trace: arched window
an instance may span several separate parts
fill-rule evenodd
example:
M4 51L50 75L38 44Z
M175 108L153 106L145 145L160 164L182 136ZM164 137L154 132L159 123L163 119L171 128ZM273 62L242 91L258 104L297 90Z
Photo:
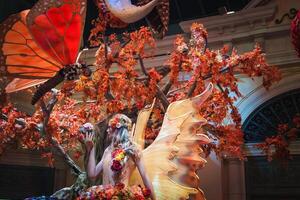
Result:
M252 112L247 118L243 124L243 130L245 134L245 141L249 143L260 142L264 141L266 137L269 137L277 134L277 126L280 124L286 124L284 123L292 124L292 120L295 115L300 112L300 89L295 89L297 90L292 90L284 93L272 98L261 105Z
M300 155L293 155L293 159L288 162L287 165L283 165L277 160L270 162L267 160L266 156L261 156L248 154L247 162L244 163L245 169L246 200L293 200L300 199L300 184L299 180L300 176ZM263 142L268 137L276 135L277 131L277 126L280 124L286 123L291 125L293 117L298 113L300 113L300 89L296 89L284 93L274 97L264 103L257 108L248 116L243 125L243 129L245 134L245 139L247 143L256 143Z

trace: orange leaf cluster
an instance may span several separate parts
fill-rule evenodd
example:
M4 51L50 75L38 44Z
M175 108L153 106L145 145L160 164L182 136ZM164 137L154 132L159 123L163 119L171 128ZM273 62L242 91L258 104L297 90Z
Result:
M104 0L95 0L95 3L98 9L98 17L92 21L92 25L94 26L91 31L89 38L89 39L91 46L98 46L104 41L104 37L105 31L108 26L114 28L123 28L129 25L125 23L120 20L111 13L106 7Z
M29 116L24 113L18 111L10 105L7 106L2 109L0 114L7 116L7 119L0 120L0 128L1 132L0 137L0 153L4 150L6 146L15 143L20 147L33 150L40 150L43 152L47 152L42 155L43 158L47 158L50 166L53 164L53 160L52 154L47 151L53 146L52 139L53 139L59 143L65 150L70 150L78 148L79 143L78 140L82 136L78 131L80 126L86 122L87 118L84 108L77 108L76 101L69 98L62 97L61 104L55 106L50 116L48 124L45 128L45 133L43 130L43 116L41 110L36 111L33 116Z
M241 129L236 127L235 125L229 125L225 126L221 126L215 127L215 133L218 137L219 138L217 144L218 145L213 146L213 148L217 155L228 155L243 159L245 155L243 151L242 146L244 142L243 137L243 133Z
M148 78L143 80L138 79L140 75L136 69L138 63L137 60L137 56L143 58L152 55L145 52L146 47L155 48L155 41L150 30L147 28L143 27L139 30L131 33L125 33L123 39L124 45L117 39L116 35L111 35L108 42L100 46L96 54L96 70L93 74L92 79L81 78L76 87L76 91L84 92L86 100L88 99L97 101L94 104L101 106L103 113L116 113L121 111L126 108L131 108L135 106L140 109L152 101L156 93L156 84L160 81L161 77L154 69L148 71Z
M227 151L231 152L236 155L241 155L240 150L243 140L241 128L241 117L238 110L234 104L237 99L242 96L238 88L238 80L235 74L240 73L244 74L250 77L262 77L264 86L268 89L273 83L281 80L281 74L277 67L268 65L260 47L257 44L252 51L239 55L235 49L230 50L228 46L224 46L221 50L211 50L206 47L207 32L201 24L194 23L191 28L191 37L188 44L182 36L178 36L175 42L175 46L174 50L171 54L169 61L171 71L170 78L173 82L178 83L177 87L183 87L184 89L175 93L170 96L171 101L178 100L185 98L184 93L194 96L199 94L204 91L206 80L211 81L216 87L212 95L199 109L199 113L207 119L209 124L214 125L214 133L218 132L217 137L219 142L214 149L217 152L223 151L228 147ZM190 78L186 86L186 81L178 82L180 76L180 72L185 72ZM223 124L225 120L233 123L229 128L224 128ZM182 63L186 63L185 68L181 67ZM231 139L235 142L223 142Z
M256 144L257 148L261 149L267 156L268 160L270 161L274 159L278 159L285 162L286 161L291 158L289 147L290 143L296 140L300 132L300 115L296 114L293 119L293 123L292 125L286 124L279 124L277 128L277 134L271 137L267 137L263 143L259 144Z

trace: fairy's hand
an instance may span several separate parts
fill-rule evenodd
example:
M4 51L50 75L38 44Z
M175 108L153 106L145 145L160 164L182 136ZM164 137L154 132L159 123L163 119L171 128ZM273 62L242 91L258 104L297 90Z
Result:
M94 132L89 132L85 134L84 142L87 150L89 152L91 151L94 145L93 140L94 136Z
M132 144L130 146L124 149L126 153L127 154L131 156L133 158L134 162L138 161L139 160L141 156L141 152L139 148L136 146L138 145Z

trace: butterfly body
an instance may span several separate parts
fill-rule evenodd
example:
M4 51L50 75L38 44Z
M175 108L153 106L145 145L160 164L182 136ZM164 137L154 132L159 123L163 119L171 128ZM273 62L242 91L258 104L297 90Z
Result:
M77 63L69 65L66 66L62 69L60 71L66 80L75 80L78 76L82 74L88 77L89 76L90 76L92 72L89 67L85 64Z
M49 79L38 87L36 92L35 93L32 98L31 104L33 105L46 93L59 84L64 81L70 81L74 80L78 78L78 76L83 75L87 77L91 76L92 72L88 65L79 63L73 63L75 64L71 64L67 65L61 69L56 73L56 75Z

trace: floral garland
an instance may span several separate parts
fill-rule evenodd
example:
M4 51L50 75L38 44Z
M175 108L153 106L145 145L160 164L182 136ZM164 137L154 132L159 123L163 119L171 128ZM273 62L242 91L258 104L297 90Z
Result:
M124 149L115 149L111 154L112 158L112 162L111 169L113 171L118 172L122 170L125 164L125 159L126 153Z
M135 185L130 187L125 187L124 183L119 183L114 186L110 185L103 186L103 185L98 186L94 186L88 189L87 192L81 194L77 199L78 200L108 200L150 200L151 191L147 188L143 188L140 186Z

